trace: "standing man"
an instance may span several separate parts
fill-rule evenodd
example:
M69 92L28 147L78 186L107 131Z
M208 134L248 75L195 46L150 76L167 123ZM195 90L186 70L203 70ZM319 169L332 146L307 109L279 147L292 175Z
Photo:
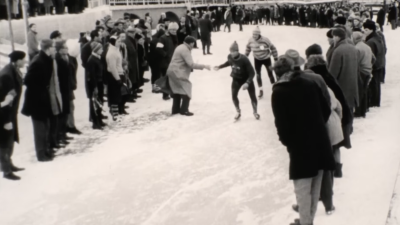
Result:
M35 55L36 55L39 53L37 36L36 25L37 24L31 24L29 25L28 40L27 44L28 48L29 60L31 61Z
M386 12L384 5L382 5L381 9L379 11L377 16L376 23L379 24L380 28L380 29L383 33L384 29L383 31L383 26L385 22Z
M53 157L53 153L50 151L49 142L50 123L49 119L52 114L52 109L50 99L50 94L48 88L54 75L54 64L53 59L55 56L55 45L53 41L48 39L41 40L41 50L31 63L24 79L24 84L26 85L25 100L22 110L22 114L31 117L33 125L35 145L37 159L42 162L51 161Z
M293 180L296 198L299 209L300 218L290 225L312 225L317 209L320 194L323 171L335 170L335 163L326 125L331 113L330 104L323 95L317 83L313 80L302 75L305 71L292 71L295 63L289 58L285 56L281 56L275 64L274 69L279 80L274 85L271 101L273 113L275 117L275 124L280 141L287 149L290 158L289 175L289 179Z
M231 25L233 22L232 14L231 9L232 8L228 7L224 15L225 23L224 32L227 26L228 30L229 34L231 30Z
M224 15L222 11L221 7L218 7L218 9L216 13L216 31L220 31L221 24L223 23L223 17Z
M350 109L353 114L355 108L359 105L358 86L358 55L357 50L354 45L349 43L346 39L346 33L345 28L338 27L333 29L332 33L334 42L334 48L332 52L332 55L328 63L328 69L331 75L338 81L339 85L342 89Z
M238 6L236 14L238 23L239 23L239 31L243 31L243 27L242 26L245 15L244 10L240 7L242 6Z
M211 55L210 51L211 37L212 25L210 20L209 19L209 15L207 14L205 14L203 20L202 18L199 22L201 41L202 43L203 55L206 55L206 47L207 49L207 54Z
M275 79L273 73L273 72L270 68L272 64L271 60L271 56L273 56L275 61L277 61L278 53L276 48L269 39L261 35L259 27L256 27L254 31L253 30L253 35L250 39L246 47L245 55L248 56L252 50L253 51L254 61L255 70L257 75L257 82L260 90L259 94L259 98L263 98L263 87L261 73L262 66L264 65L267 71L271 84L275 83Z
M161 74L162 76L166 76L166 74L168 67L170 63L176 47L178 46L177 32L179 28L178 24L174 22L171 22L168 27L168 31L160 38L156 46L156 51L158 51L159 55L161 58L159 62L160 66ZM169 100L170 98L167 94L163 93L163 100Z
M0 163L4 178L12 180L18 180L21 178L12 173L24 170L25 169L14 166L11 159L14 148L14 142L19 143L19 139L17 118L20 98L22 91L22 80L23 76L20 70L25 64L25 53L21 51L13 51L9 56L10 60L10 64L6 65L0 72L0 145Z
M368 21L363 24L364 30L364 34L366 38L366 43L371 49L376 58L376 60L372 68L372 78L371 82L369 86L369 107L380 107L381 95L381 78L383 75L383 70L385 66L385 48L382 40L376 32L376 26L374 22L370 20L366 20Z

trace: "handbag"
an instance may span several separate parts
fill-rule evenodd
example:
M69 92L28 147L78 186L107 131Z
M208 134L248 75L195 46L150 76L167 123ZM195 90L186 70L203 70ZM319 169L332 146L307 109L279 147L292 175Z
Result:
M172 95L172 93L169 83L168 76L164 76L155 81L155 84L159 87L161 92L166 93L164 94Z

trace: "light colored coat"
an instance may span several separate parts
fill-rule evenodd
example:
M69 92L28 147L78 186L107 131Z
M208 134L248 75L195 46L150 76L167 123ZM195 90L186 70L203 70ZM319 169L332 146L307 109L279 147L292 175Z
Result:
M356 45L355 46L358 52L358 56L359 64L358 62L359 68L359 72L366 75L370 75L372 72L372 66L374 63L376 59L371 49L362 39L361 33L359 31L359 34L353 35L354 41Z
M328 132L328 134L331 142L331 146L339 144L344 138L343 134L341 121L342 117L342 107L340 103L336 98L333 92L330 88L328 88L329 96L330 94L331 104L331 113L329 118L326 124Z
M337 80L344 94L350 109L357 107L359 105L358 86L358 53L354 45L348 43L345 39L338 42L334 48L332 55L329 62L328 70L331 75Z
M173 55L167 71L167 75L169 79L169 84L173 94L178 94L185 95L191 98L192 96L192 85L189 80L190 74L193 69L202 70L206 67L203 65L194 63L191 54L191 46L185 43L183 43L176 48Z
M122 61L123 59L120 51L114 46L110 44L109 47L106 57L107 67L108 72L110 72L116 80L120 80L120 75L124 75L124 71L122 65Z

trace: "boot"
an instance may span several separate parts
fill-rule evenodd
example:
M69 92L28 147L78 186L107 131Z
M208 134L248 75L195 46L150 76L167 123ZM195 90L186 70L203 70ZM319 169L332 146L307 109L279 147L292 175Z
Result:
M254 117L258 120L260 119L260 115L258 113L254 113Z
M292 208L295 212L299 213L299 207L296 203L295 205L292 205Z
M332 208L328 210L326 210L326 214L328 215L332 215L335 211L335 207L333 205Z
M336 163L336 167L334 173L334 177L337 178L342 178L343 174L342 176L342 164L340 163Z
M26 170L23 168L19 168L13 165L12 166L11 168L12 172L17 172Z
M15 173L10 172L8 173L4 173L3 177L10 180L19 180L22 179L14 174Z
M236 122L238 120L241 118L241 113L239 110L234 118Z
M102 126L97 124L93 124L92 129L97 130L103 130Z
M259 96L257 97L262 98L263 96L263 90L260 90Z
M180 113L181 115L188 116L192 116L195 114L190 112L186 112L184 113Z

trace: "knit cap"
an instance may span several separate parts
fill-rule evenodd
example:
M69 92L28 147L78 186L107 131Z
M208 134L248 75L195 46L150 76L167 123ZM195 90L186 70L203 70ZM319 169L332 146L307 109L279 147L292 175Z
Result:
M179 29L179 25L175 22L171 22L168 26L168 30L174 29L177 30Z
M322 53L322 49L321 46L317 44L314 44L312 45L307 48L305 54L306 52L306 56L308 59L310 55L322 55L323 51Z
M234 42L230 47L230 51L233 52L238 52L239 50L239 49L238 45L236 41L234 41Z
M371 21L372 20L367 20L363 25L364 29L366 29L366 28L370 30L376 31L376 26L375 22Z
M258 26L253 30L253 34L255 34L260 35L261 33L261 32Z
M340 28L334 28L332 32L332 35L335 36L339 37L341 39L345 39L346 37L346 33L344 29Z
M89 45L91 45L92 52L97 53L101 48L102 50L102 45L100 43L96 42L93 42Z
M56 51L59 52L64 46L66 42L65 40L58 40L60 41L56 41L55 44Z

